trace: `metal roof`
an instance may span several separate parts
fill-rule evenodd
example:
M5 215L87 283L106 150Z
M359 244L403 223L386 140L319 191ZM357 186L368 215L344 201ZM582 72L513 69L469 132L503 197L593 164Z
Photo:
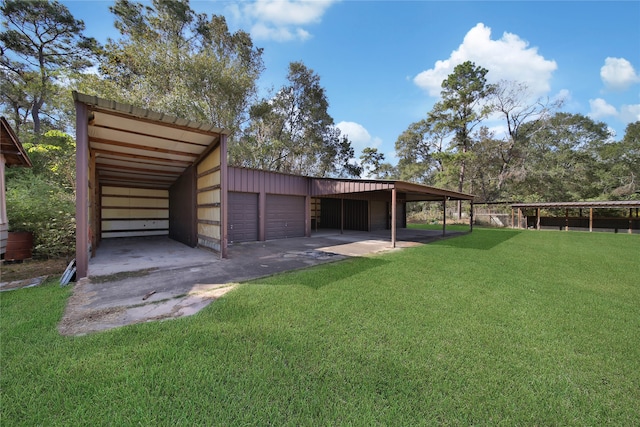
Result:
M222 135L229 133L210 124L192 121L114 101L80 93L73 91L73 97L75 101L86 105L89 111L88 136L91 153L95 155L96 170L101 184L156 188L169 188L187 167L195 163L218 144Z
M404 197L406 201L442 201L445 197L449 200L474 200L474 195L418 184L396 180L345 179L335 178L313 178L312 191L312 195L317 196L362 193L377 191L389 191L395 188L399 192L404 193Z
M570 202L547 202L525 203L520 203L512 204L512 208L640 208L640 200L636 201L592 201Z
M10 166L19 165L28 167L32 166L31 160L8 122L4 117L0 117L0 151L4 157L6 164Z

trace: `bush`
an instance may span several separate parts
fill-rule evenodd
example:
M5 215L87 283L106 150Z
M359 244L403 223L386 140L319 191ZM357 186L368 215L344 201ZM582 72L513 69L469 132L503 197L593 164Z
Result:
M75 199L73 194L63 188L56 187L28 169L16 169L7 174L7 190L6 194L7 212L10 231L31 231L34 235L34 258L54 258L71 256L75 251Z

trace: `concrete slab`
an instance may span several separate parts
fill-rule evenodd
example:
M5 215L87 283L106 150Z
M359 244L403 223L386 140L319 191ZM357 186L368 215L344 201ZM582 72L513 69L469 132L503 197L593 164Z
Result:
M211 302L233 289L235 284L248 280L334 261L392 250L388 233L376 233L324 231L309 238L297 238L238 244L230 246L227 259L219 259L216 254L206 250L190 248L165 237L152 237L141 239L120 239L102 242L89 266L89 279L84 279L76 284L58 329L62 335L78 335L146 321L167 319L195 314ZM398 236L397 249L414 246L442 238L442 231L404 230ZM464 233L452 232L447 237Z

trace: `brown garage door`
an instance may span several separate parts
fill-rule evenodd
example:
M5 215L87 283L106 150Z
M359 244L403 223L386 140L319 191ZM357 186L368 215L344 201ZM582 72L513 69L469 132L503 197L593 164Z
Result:
M278 239L294 237L303 237L305 234L305 198L301 196L273 195L267 195L266 204L266 239Z
M258 194L252 193L228 192L228 199L229 206L228 213L228 239L229 243L254 241L258 241Z

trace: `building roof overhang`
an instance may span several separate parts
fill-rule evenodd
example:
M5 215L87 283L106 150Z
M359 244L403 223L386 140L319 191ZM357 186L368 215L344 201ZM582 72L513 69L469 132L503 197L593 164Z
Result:
M187 168L196 163L219 144L222 135L228 135L227 131L206 123L192 121L114 101L80 93L73 91L74 102L85 104L89 113L88 128L88 136L90 152L95 158L95 167L99 182L106 185L168 189Z
M0 151L5 159L5 163L9 166L17 166L32 167L31 161L26 151L23 147L18 138L6 119L4 117L0 117Z
M640 201L582 201L578 202L546 202L524 203L511 204L513 208L518 208L522 209L533 208L560 209L583 208L640 208Z
M425 201L464 200L473 201L474 195L408 182L396 180L341 179L339 178L313 178L311 192L313 196L325 196L347 194L375 192L378 191L390 191L395 190L403 195L404 200L409 201Z

